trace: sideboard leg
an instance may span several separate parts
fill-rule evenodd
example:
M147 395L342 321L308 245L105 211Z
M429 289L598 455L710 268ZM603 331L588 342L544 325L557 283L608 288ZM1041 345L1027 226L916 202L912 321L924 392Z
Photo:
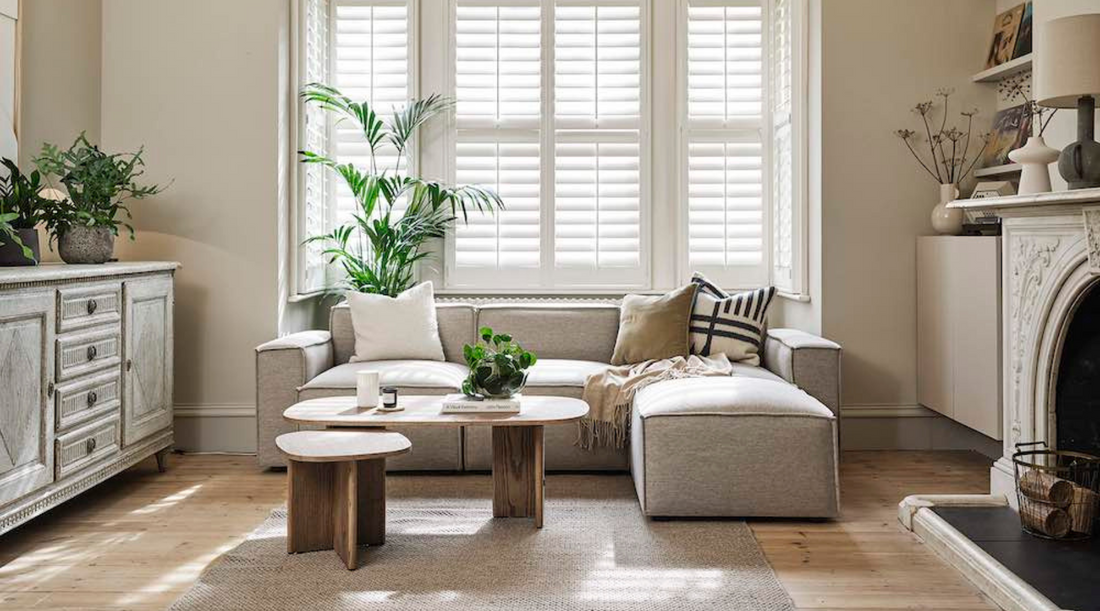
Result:
M167 471L168 463L168 457L171 451L171 448L165 448L155 453L155 456L159 473L164 473Z

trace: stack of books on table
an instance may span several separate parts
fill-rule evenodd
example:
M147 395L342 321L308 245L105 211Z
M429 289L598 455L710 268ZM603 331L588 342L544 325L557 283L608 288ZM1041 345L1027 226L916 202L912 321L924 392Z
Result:
M509 399L480 399L460 394L450 394L443 399L442 414L519 414L521 410L519 394Z

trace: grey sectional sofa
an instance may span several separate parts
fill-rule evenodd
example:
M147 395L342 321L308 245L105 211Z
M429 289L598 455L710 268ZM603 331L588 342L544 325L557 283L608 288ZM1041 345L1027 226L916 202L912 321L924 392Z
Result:
M643 511L650 516L710 516L835 517L839 509L837 470L840 347L832 342L797 330L770 329L763 351L763 367L736 365L732 377L675 380L652 385L636 395L629 448L583 450L574 445L576 429L574 424L546 427L545 463L548 470L631 471ZM446 304L436 306L446 362L392 361L349 363L355 345L349 310L345 304L331 308L329 331L306 331L270 341L257 348L258 456L262 468L285 465L273 441L278 435L298 428L284 421L282 411L295 402L311 398L355 394L355 371L380 370L383 384L395 386L404 394L444 394L457 392L466 374L461 347L474 341L477 328L484 326L507 332L540 357L530 374L524 394L580 397L587 376L608 366L618 330L619 307L611 304L488 305ZM486 428L453 429L425 427L400 431L412 441L413 451L388 462L390 470L488 471L491 463L490 431Z

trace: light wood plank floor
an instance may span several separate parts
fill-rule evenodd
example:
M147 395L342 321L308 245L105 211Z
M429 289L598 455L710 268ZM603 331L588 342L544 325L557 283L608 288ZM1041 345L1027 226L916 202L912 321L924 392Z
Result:
M252 457L174 456L167 474L159 474L149 460L63 506L0 538L0 609L147 610L165 608L198 577L202 570L222 553L234 547L284 499L285 474L258 471ZM842 459L843 519L834 522L756 521L752 526L771 564L801 609L995 609L961 576L897 524L896 505L903 496L913 493L970 493L986 491L989 461L974 454L954 452L849 452Z

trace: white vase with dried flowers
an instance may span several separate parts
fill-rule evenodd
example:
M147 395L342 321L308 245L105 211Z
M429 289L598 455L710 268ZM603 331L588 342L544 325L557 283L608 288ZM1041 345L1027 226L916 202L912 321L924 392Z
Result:
M1022 167L1017 194L1026 195L1050 192L1052 188L1049 165L1059 160L1060 152L1046 145L1043 134L1057 110L1042 107L1029 97L1031 79L1016 77L1002 81L1000 95L1009 100L1023 100L1029 128L1029 136L1024 146L1008 152L1009 159Z
M934 96L940 99L939 104L934 100L920 102L911 110L921 118L923 133L907 129L901 129L894 131L921 166L940 186L940 201L933 209L931 217L933 227L939 234L956 235L962 232L963 214L959 209L948 208L947 204L959 196L958 186L971 172L989 143L989 134L973 135L973 117L979 113L977 109L965 110L958 113L966 121L966 132L955 126L947 126L949 100L954 91L950 89L939 89ZM929 157L924 157L920 152L927 146ZM975 138L982 143L972 142ZM942 115L937 119L936 113Z

